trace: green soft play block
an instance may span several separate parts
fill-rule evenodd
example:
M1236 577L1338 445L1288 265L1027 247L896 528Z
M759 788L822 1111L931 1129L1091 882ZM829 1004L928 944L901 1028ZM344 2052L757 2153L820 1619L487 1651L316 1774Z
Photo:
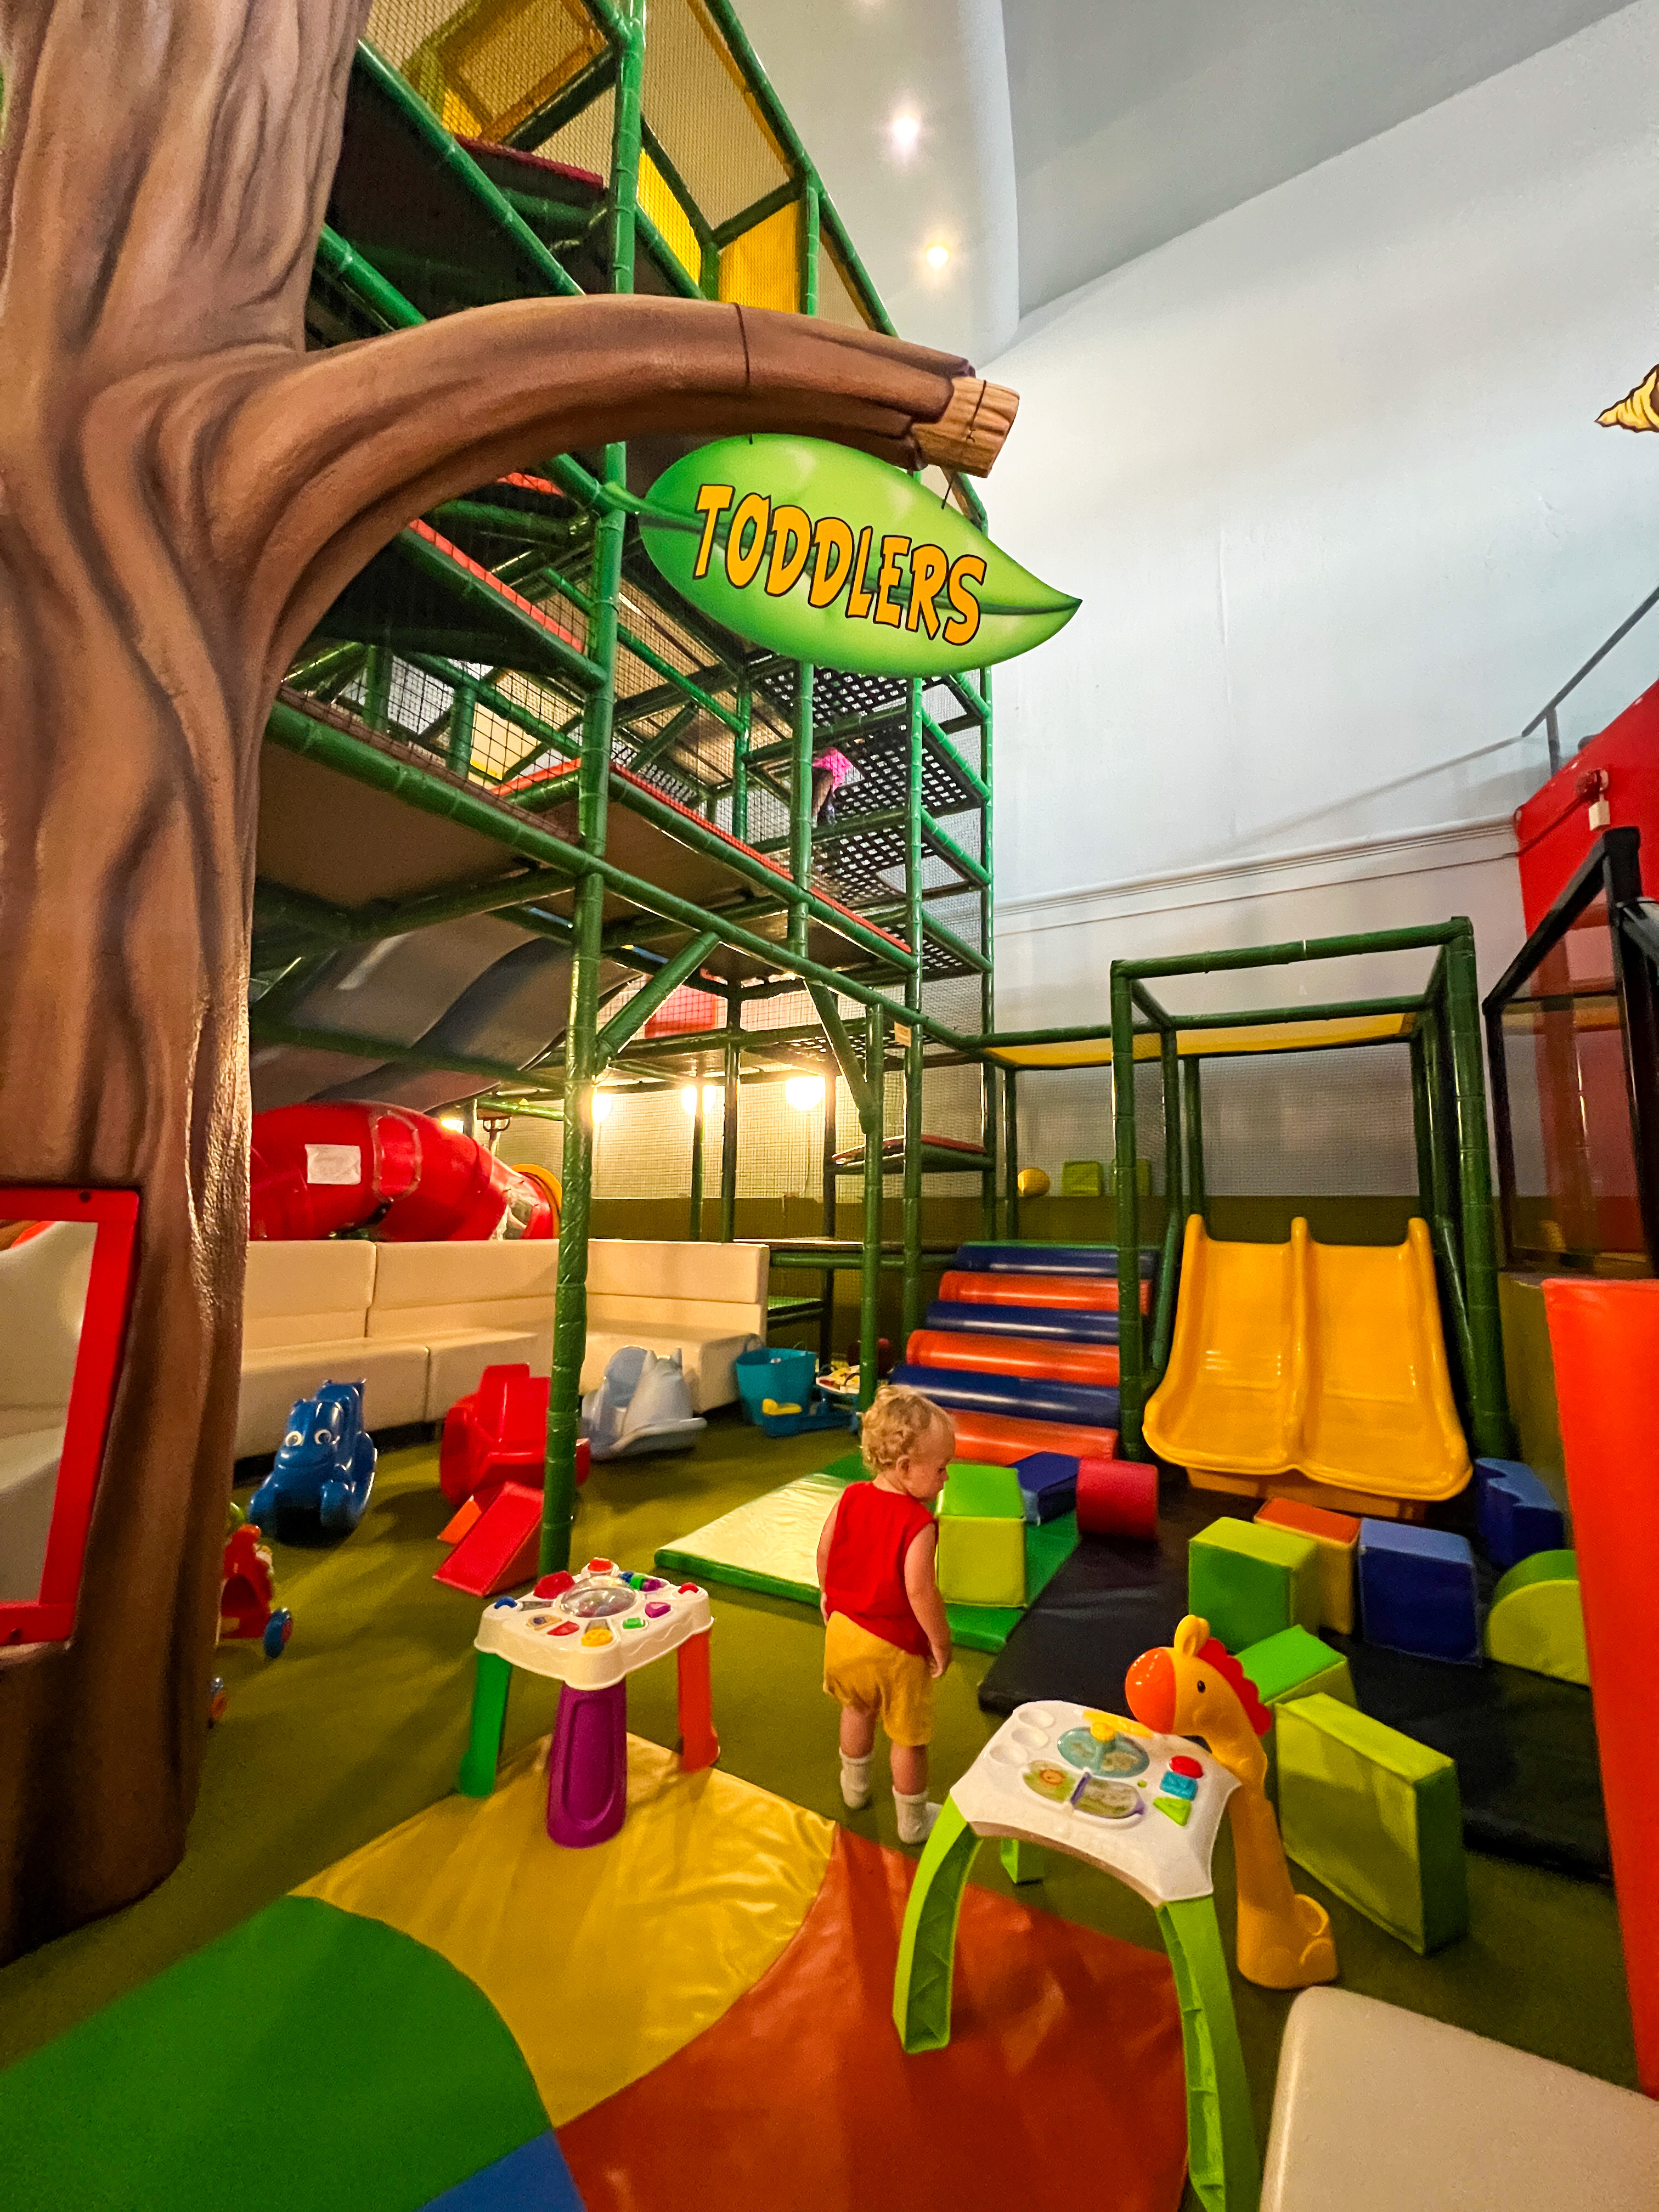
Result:
M1357 1704L1348 1660L1297 1624L1244 1649L1237 1655L1246 1675L1252 1681L1262 1703L1271 1707L1285 1699L1322 1692L1352 1706Z
M1319 1626L1321 1599L1318 1549L1310 1539L1268 1524L1228 1518L1217 1521L1192 1538L1188 1550L1188 1611L1209 1622L1211 1632L1234 1655L1297 1624L1311 1632Z
M1025 1557L1025 1525L1023 1518L973 1516L942 1514L939 1522L937 1577L940 1595L947 1604L1020 1607L1026 1601Z
M1557 1549L1532 1553L1505 1573L1496 1586L1485 1630L1486 1655L1494 1661L1580 1685L1589 1684L1587 1650L1575 1551Z
M1285 1852L1328 1888L1416 1951L1426 1955L1468 1930L1468 1906L1459 1790L1453 1762L1327 1693L1317 1693L1282 1703L1275 1711L1279 1823Z
M1024 1519L1024 1506L1017 1470L1008 1467L969 1462L951 1462L939 1510L940 1518Z
M1100 1198L1105 1194L1106 1184L1105 1170L1102 1163L1091 1160L1077 1160L1062 1163L1060 1179L1060 1194L1065 1197Z

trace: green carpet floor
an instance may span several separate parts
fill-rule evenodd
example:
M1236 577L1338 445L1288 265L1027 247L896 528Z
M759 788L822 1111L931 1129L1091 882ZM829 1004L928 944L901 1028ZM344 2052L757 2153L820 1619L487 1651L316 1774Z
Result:
M386 1453L370 1510L356 1534L333 1552L277 1549L278 1598L295 1616L288 1653L270 1663L252 1646L220 1651L231 1705L208 1746L201 1796L184 1863L150 1898L0 1970L0 2064L33 2048L450 1790L464 1745L478 1605L431 1582L447 1508L435 1485L435 1446ZM1635 2077L1615 1911L1609 1890L1477 1855L1470 1859L1471 1935L1424 1960L1301 1875L1331 1911L1346 1984L1629 2085ZM889 1844L896 1841L889 1791L867 1813L848 1815L840 1803L833 1710L820 1691L822 1629L799 1605L737 1590L714 1590L715 1718L728 1770ZM575 1552L647 1566L657 1548L750 1497L823 1462L823 1437L769 1441L727 1414L717 1416L690 1455L599 1468L583 1495ZM1153 1916L1131 1893L1083 1866L1053 1855L1040 1901L1064 1917L1158 1948ZM961 1651L939 1689L934 1794L969 1764L996 1724L975 1702L988 1658ZM1263 2140L1287 1998L1235 1983L1239 2021ZM675 1668L649 1668L629 1682L629 1725L660 1744L675 1741ZM551 1727L556 1686L519 1680L509 1714L508 1751ZM1231 1869L1224 1829L1216 1860L1223 1936L1231 1947ZM975 1875L988 1887L1006 1887L994 1852L984 1852Z

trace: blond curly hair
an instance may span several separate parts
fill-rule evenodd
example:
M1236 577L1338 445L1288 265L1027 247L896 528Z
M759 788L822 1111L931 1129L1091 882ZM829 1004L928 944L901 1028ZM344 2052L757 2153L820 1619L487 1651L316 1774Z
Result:
M883 1384L863 1417L860 1443L863 1462L872 1475L891 1469L910 1456L936 1431L943 1431L954 1446L954 1425L947 1413L921 1392L905 1386Z

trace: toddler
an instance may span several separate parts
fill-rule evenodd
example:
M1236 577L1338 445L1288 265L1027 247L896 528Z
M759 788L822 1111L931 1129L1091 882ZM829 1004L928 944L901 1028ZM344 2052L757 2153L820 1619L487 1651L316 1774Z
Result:
M871 1802L870 1770L878 1716L888 1736L899 1838L907 1844L925 1842L939 1808L927 1802L928 1753L933 1723L934 1681L951 1662L951 1641L935 1576L937 1532L932 1506L942 1489L956 1441L950 1417L919 1391L891 1385L880 1389L862 1422L862 1456L873 1479L848 1485L825 1522L817 1552L826 1633L823 1687L841 1705L842 1790L847 1806L857 1810Z

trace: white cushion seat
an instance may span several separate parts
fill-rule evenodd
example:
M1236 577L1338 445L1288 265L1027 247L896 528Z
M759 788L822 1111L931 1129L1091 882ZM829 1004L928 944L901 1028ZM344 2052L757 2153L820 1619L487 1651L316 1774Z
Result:
M1546 2059L1353 1992L1322 1988L1304 1991L1291 2007L1281 2050L1260 2212L1651 2212L1659 2200L1659 2103Z
M491 1365L527 1364L533 1377L548 1376L551 1364L551 1322L538 1331L517 1333L507 1331L462 1331L449 1334L427 1334L428 1361L425 1419L441 1422L453 1405L477 1389L483 1370Z
M237 1457L276 1451L285 1431L295 1401L313 1395L324 1381L364 1382L363 1419L369 1431L425 1421L428 1358L426 1345L371 1340L361 1335L244 1350L234 1453Z
M621 1326L597 1327L590 1320L580 1382L584 1394L598 1387L611 1357L627 1346L639 1346L663 1358L679 1351L694 1411L700 1413L734 1401L738 1395L735 1381L735 1361L741 1352L757 1346L763 1340L754 1333L721 1333L718 1324L704 1328L694 1323L624 1323Z

